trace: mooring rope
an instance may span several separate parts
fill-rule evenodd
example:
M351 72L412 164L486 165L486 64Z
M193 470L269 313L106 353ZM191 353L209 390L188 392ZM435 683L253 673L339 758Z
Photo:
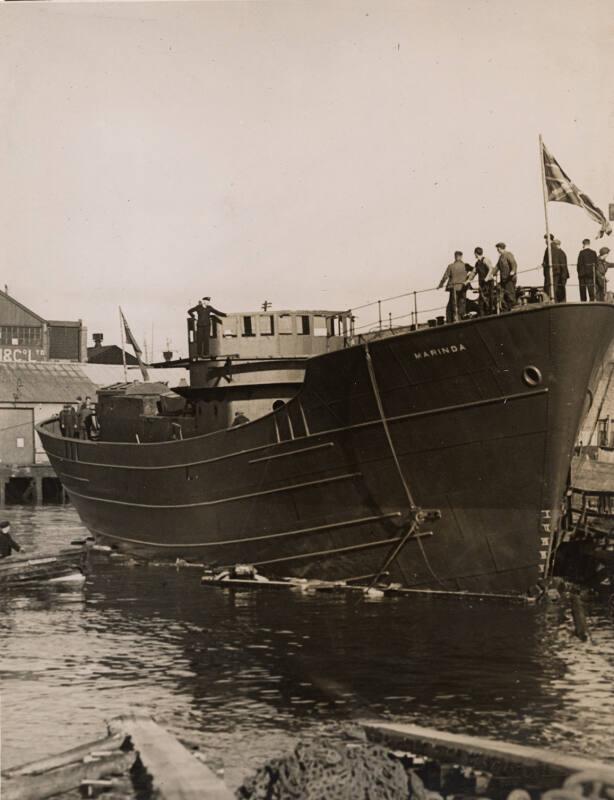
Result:
M391 436L387 419L385 414L373 365L368 342L364 344L369 376L381 421L398 474L405 492L413 516L418 509L405 477ZM402 545L411 538L415 538L426 566L432 577L439 585L444 586L443 582L435 572L430 563L423 545L419 537L411 537L416 526L415 518L409 532L402 540ZM392 553L392 557L385 560L384 564L389 564L398 554L402 548L397 546ZM380 569L378 575L384 570Z

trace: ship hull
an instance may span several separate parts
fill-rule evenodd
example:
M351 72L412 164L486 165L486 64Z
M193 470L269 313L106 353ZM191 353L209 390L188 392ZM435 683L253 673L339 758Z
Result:
M405 586L491 593L524 593L537 583L550 557L576 436L614 331L614 306L594 303L538 306L505 314L387 337L310 359L301 391L284 408L243 426L180 441L147 444L88 442L61 439L51 421L38 427L45 450L86 526L102 541L149 558L185 558L219 566L241 563L256 564L262 573L333 579L365 579L377 573L387 556L409 529L412 506L440 510L442 519L424 525L407 542L390 568L391 577Z

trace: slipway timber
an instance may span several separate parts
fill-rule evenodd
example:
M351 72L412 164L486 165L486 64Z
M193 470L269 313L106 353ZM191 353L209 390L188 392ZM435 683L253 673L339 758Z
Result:
M110 720L108 736L41 760L3 771L1 778L2 800L42 800L49 797L76 797L79 790L82 797L98 796L120 798L155 798L161 800L229 800L234 796L221 780L189 751L172 735L151 718L144 715L127 714Z
M492 593L526 593L550 567L574 443L614 332L614 307L608 303L530 304L506 313L443 325L407 328L383 337L360 337L327 352L298 359L285 355L232 372L234 360L190 360L191 386L181 391L188 405L174 416L165 410L161 394L142 398L142 411L113 428L113 415L101 416L101 440L93 442L61 438L56 418L36 428L51 462L86 526L103 542L145 557L182 557L219 567L246 562L271 576L280 575L370 582L386 565L391 579L405 586ZM258 418L229 428L232 412L240 404ZM123 398L111 397L116 420Z
M139 714L127 714L109 721L107 736L39 760L4 770L0 777L3 800L44 800L48 798L100 797L118 800L229 800L234 797L347 797L402 798L431 796L477 798L487 795L495 800L510 800L521 795L550 800L610 796L614 781L614 766L580 756L399 723L365 720L345 732L348 742L324 736L316 743L299 740L293 752L268 759L234 791L202 761L206 754L191 751L151 717Z

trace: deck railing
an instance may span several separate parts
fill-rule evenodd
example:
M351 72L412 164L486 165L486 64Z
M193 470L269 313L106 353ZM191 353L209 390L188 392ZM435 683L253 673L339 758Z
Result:
M448 293L446 289L439 286L408 291L400 294L371 301L350 309L352 317L351 328L351 338L379 332L385 333L396 328L412 326L438 325L445 324ZM518 270L517 288L543 290L543 266L532 267ZM567 303L580 301L579 288L575 271L576 264L569 264L570 278L566 284ZM477 276L468 290L468 299L477 301L479 297ZM500 304L497 302L496 314L501 312ZM606 281L606 299L608 299L607 286Z

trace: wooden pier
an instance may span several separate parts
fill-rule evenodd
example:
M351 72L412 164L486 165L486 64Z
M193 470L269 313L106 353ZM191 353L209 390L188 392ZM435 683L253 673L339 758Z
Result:
M172 735L147 716L127 715L112 720L109 725L109 736L75 748L60 754L4 771L0 788L2 800L43 800L50 797L60 797L79 788L84 796L105 791L112 791L114 797L135 798L144 783L148 784L157 800L232 800L233 794L213 772L193 755Z
M270 796L285 798L298 796L298 789L311 790L309 769L294 776L305 784L300 786L292 781L288 795L285 779L310 748L316 747L315 758L332 752L335 757L317 768L312 776L321 788L322 771L331 773L329 787L334 790L337 779L341 788L347 783L348 771L342 762L369 765L377 772L383 762L389 778L391 758L398 773L402 763L412 787L412 797L423 798L454 795L476 800L486 792L495 800L509 800L516 796L546 800L581 799L587 787L595 790L591 797L612 797L614 789L614 765L579 756L416 726L376 720L358 721L367 739L367 745L355 739L348 746L336 742L300 745L289 755L266 763L258 770L271 781L282 780ZM225 783L173 736L148 716L131 714L114 718L109 724L107 736L56 755L4 771L0 788L2 800L44 800L51 797L74 797L77 789L84 796L110 797L114 800L150 799L161 800L229 800L236 796ZM261 797L262 786L249 777L241 788L241 796L250 797L256 784ZM358 768L352 780L360 778L365 787L369 786L371 771ZM402 792L400 800L410 795ZM375 791L374 797L384 796Z

